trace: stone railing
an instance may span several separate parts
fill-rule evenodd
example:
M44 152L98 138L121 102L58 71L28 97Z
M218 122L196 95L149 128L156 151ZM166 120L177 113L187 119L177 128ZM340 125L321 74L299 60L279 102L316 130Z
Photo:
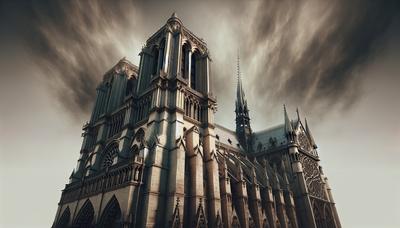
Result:
M64 203L71 202L83 198L98 194L102 192L106 192L129 185L140 185L142 180L143 167L143 163L142 158L136 158L134 162L125 163L117 164L108 168L108 169L87 177L78 182L67 184L63 191L60 203Z

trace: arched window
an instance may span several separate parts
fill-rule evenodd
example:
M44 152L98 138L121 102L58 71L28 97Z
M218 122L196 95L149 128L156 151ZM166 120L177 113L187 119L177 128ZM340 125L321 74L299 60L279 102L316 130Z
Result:
M113 228L122 227L121 218L121 210L118 201L115 196L113 196L108 203L105 208L100 219L98 226L100 228Z
M196 79L197 81L196 75L197 77L196 72L197 68L196 66L197 62L196 62L198 54L198 52L194 52L192 55L191 59L191 63L190 80L190 86L192 89L196 89L197 88L197 84Z
M160 43L160 44L159 48L160 46L159 57L160 61L159 68L160 70L163 69L164 65L164 61L165 45L165 39L163 39Z
M135 134L135 140L140 143L143 144L145 140L145 132L142 127L141 129L140 127L140 130L139 128Z
M93 223L94 215L94 209L92 203L88 200L87 200L82 207L78 213L74 222L73 228L90 228L94 227L92 223Z
M188 74L189 62L189 56L190 46L186 43L185 43L182 48L181 63L181 76L186 79L188 78Z
M159 52L158 48L154 47L153 52L153 62L152 75L156 75L157 71L158 63L159 56Z
M134 80L135 79L132 78L128 79L126 89L125 96L129 96L128 95L132 94L134 86Z
M105 169L115 164L116 164L118 155L118 145L115 143L113 143L107 147L106 148L104 151L103 159L102 164L102 169Z
M67 228L69 220L70 220L70 211L69 207L67 207L62 214L58 221L56 226L54 227L59 228Z

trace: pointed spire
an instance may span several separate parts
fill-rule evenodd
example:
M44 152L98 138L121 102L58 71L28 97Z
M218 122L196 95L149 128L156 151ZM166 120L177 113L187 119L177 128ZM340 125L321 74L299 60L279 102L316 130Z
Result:
M296 110L298 121L300 121L300 116L298 107L297 106Z
M298 107L296 108L297 120L295 124L294 122L294 130L299 129L301 123L299 122L301 122L300 117L299 111Z
M171 16L171 18L178 18L177 14L178 13L174 12L173 13Z
M236 103L237 109L240 108L243 110L246 108L247 108L247 103L245 99L245 95L243 90L241 77L240 64L239 50L238 49L237 62L237 98Z
M69 179L73 179L73 178L75 174L75 167L72 171L70 176Z
M289 118L287 112L285 104L282 106L284 107L284 111L285 125L285 129L286 133L290 133L290 135L293 131L293 128Z
M310 130L308 124L306 117L305 119L305 125L307 134L309 138L310 142L314 148L315 150L317 147L317 146Z

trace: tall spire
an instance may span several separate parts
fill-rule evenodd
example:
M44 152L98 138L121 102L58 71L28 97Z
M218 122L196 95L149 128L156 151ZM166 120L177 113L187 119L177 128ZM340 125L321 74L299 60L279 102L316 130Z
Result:
M236 108L237 110L241 108L241 110L247 109L247 103L245 97L244 91L243 90L241 78L240 63L239 51L238 49L237 60L237 93Z
M238 52L237 59L237 90L236 107L235 111L236 115L236 133L238 137L238 139L242 147L246 149L246 151L248 151L252 150L252 142L251 138L252 132L250 125L250 121L249 112L247 105L241 79L239 50Z

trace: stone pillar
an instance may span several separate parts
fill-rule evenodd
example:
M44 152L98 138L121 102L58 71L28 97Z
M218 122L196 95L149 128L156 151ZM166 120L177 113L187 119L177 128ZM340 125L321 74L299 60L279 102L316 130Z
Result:
M335 204L335 202L332 195L331 188L328 182L328 178L326 177L325 176L324 180L326 187L326 189L329 201L330 201L330 205L331 211L333 215L335 222L336 228L341 228L341 224L339 218Z
M244 179L243 175L243 171L241 165L238 163L235 164L238 170L236 176L238 180L238 182L234 185L235 193L236 191L236 196L235 198L237 207L235 208L241 225L241 227L248 227L249 225L249 221L248 204L248 200L246 182Z
M209 87L211 86L210 79L211 81L210 72L210 61L211 61L209 56L207 55L205 59L206 63L204 64L206 64L205 69L206 67L205 71L206 75L205 79L206 77L206 84L205 93L208 94L212 91L212 88Z
M229 228L231 226L232 222L232 195L231 190L230 179L228 174L228 170L225 158L222 158L221 161L222 163L219 164L219 168L222 175L219 182L220 183L221 205L222 220L225 228Z
M285 203L283 195L283 192L280 186L280 182L278 176L276 168L274 165L275 179L273 187L273 193L275 198L276 206L276 213L279 220L280 226L282 228L288 228L287 217L285 209Z
M204 195L203 182L204 179L203 174L203 163L202 152L199 143L199 132L198 128L194 126L186 132L187 159L190 177L185 178L190 178L189 183L189 192L188 199L189 205L185 205L188 211L188 219L184 218L189 222L185 225L188 227L192 227L195 222L197 209L199 206L200 202L204 201L205 197Z
M163 55L164 60L164 64L162 68L162 70L166 73L168 72L170 59L171 41L172 40L171 37L172 36L170 31L167 31L166 34L166 40L164 50L164 57Z
M214 226L216 223L216 218L217 214L221 214L221 204L219 182L218 168L218 164L216 160L216 156L215 139L214 129L210 127L204 128L203 146L204 156L204 160L206 172L207 178L206 176L207 182L206 186L207 196L207 201L208 223Z
M307 187L305 179L301 162L299 160L299 153L297 148L294 144L289 147L289 153L291 160L292 169L297 180L296 187L297 192L296 193L296 200L300 205L296 208L298 208L298 217L300 218L301 226L311 228L317 228L314 217L312 206Z
M258 185L255 170L252 166L251 173L252 171L252 182L254 183L249 184L248 192L249 198L249 208L251 212L256 227L260 228L262 227L263 217L261 202L260 190Z
M167 137L158 137L167 135L168 133L166 129L168 125L168 121L166 121L165 112L159 113L154 111L150 113L147 125L146 135L145 137L149 147L149 151L144 151L143 154L145 165L144 173L145 187L141 194L143 201L137 218L139 226L137 227L160 227L164 226L166 222L165 209L168 173L168 157L169 151L166 145Z
M192 60L191 62L192 58L192 50L189 50L187 54L187 62L188 60L187 67L189 69L185 69L187 70L186 74L188 82L188 86L190 87L191 83L190 85L191 81L191 68Z
M146 181L146 185L144 189L141 194L141 197L143 197L143 203L140 210L138 210L137 218L136 219L140 225L137 227L158 227L165 223L164 218L160 213L162 213L164 206L164 196L166 189L166 180L167 176L165 168L165 157L168 153L168 151L164 149L162 145L156 144L148 153L146 157L145 162L144 178Z

